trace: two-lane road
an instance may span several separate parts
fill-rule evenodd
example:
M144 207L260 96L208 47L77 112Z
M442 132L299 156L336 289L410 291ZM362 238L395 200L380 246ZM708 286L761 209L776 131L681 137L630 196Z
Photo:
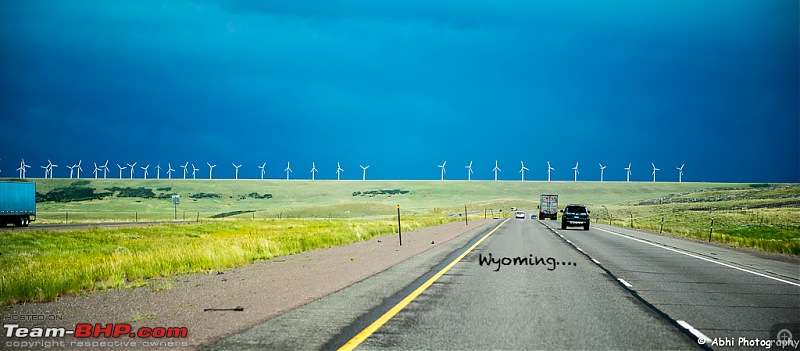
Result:
M754 258L739 267L724 260L742 260L734 250L716 249L721 262L693 253L709 248L697 243L656 243L664 237L636 239L622 229L595 225L589 231L550 229L559 222L510 219L432 250L366 280L211 345L207 349L222 350L271 348L336 349L344 345L365 349L680 349L699 348L697 337L687 328L712 338L736 337L767 338L773 326L797 321L800 289L797 285L796 265ZM765 274L754 268L761 264L778 274Z

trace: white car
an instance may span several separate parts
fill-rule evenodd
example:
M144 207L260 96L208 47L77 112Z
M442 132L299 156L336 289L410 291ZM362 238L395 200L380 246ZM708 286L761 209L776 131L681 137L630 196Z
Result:
M517 211L515 214L515 218L520 219L525 219L525 212L521 211Z

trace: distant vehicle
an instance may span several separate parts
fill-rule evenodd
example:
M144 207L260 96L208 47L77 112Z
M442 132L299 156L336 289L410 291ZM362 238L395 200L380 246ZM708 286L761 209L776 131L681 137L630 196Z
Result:
M0 182L0 226L6 227L9 223L17 226L24 227L28 226L30 222L35 221L36 213L36 190L35 183L9 182Z
M537 217L536 213L532 213L530 218L533 219L537 219Z
M561 229L566 229L570 226L583 226L584 230L589 230L590 222L590 212L585 205L573 204L569 204L561 212L563 213L562 218Z
M525 212L521 211L517 211L515 215L516 218L519 219L525 219Z
M517 208L515 207L511 207L511 211L517 211Z
M557 220L558 210L558 195L553 195L543 194L541 196L539 208L539 219L543 219L548 218L553 220Z

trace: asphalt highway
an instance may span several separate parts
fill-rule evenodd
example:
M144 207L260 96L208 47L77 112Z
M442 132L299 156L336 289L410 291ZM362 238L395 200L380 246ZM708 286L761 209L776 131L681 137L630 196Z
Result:
M778 330L791 330L799 340L800 292L800 265L704 244L596 224L588 231L558 229L557 221L499 220L413 258L375 276L206 347L211 350L274 349L398 349L472 350L477 349L765 349L757 340L776 339Z

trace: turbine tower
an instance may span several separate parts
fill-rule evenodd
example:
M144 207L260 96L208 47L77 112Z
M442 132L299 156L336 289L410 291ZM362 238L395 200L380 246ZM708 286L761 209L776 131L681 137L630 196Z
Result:
M367 170L370 166L369 165L365 167L366 166L359 165L363 172L362 175L362 181L365 181L366 179L366 168Z
M337 172L336 170L337 176L337 181L341 180L340 179L340 173L344 171L340 166L340 163L337 162Z
M470 161L470 164L464 168L468 169L468 181L471 181L471 175L473 172L472 167L473 161Z
M47 179L50 170L50 166L49 164L46 166L40 166L40 168L44 169L44 179Z
M179 167L183 168L183 177L184 181L186 179L187 171L188 171L187 168L189 163L187 161L186 164Z
M629 163L628 167L624 168L626 170L627 174L626 178L626 182L630 182L631 168L631 163Z
M168 169L167 171L168 179L171 180L171 173L175 171L175 170L171 168L171 163L168 163Z
M104 175L103 179L107 179L107 173L109 170L107 166L108 166L109 160L107 160L103 166L100 167L103 168L104 174Z
M93 175L94 173L94 177L96 180L98 176L98 172L102 170L100 167L99 168L95 162L94 164L94 168Z
M50 179L54 178L53 177L53 168L55 168L59 166L56 164L52 164L51 162L50 167ZM50 163L50 160L48 160L48 163Z
M498 162L496 159L496 164L493 170L494 174L494 181L497 181L498 179L498 172L501 171L498 166Z
M266 162L262 165L257 167L260 169L261 169L261 179L263 180L264 178Z
M157 178L155 179L160 179L160 171L161 169L160 164L161 163L157 164L156 168L157 172Z
M603 182L604 173L604 169L607 167L599 163L600 168L601 172L601 176L600 181Z
M444 181L444 176L446 172L445 168L446 164L446 161L444 161L442 165L438 165L438 167L442 169L441 174L441 180Z
M651 164L653 168L653 181L655 184L656 180L656 171L661 170L657 168L656 167L653 162L652 164L651 162Z
M682 166L681 167L677 167L675 168L679 170L679 182L682 182L682 179L683 169L685 165L686 164L682 164Z
M315 162L312 161L312 168L310 172L311 172L312 177L312 181L316 180L315 179L315 173L319 171L315 168Z
M196 168L194 164L192 164L192 175L193 179L196 179L196 174L199 169L200 168Z
M133 179L134 169L135 171L135 164L136 166L137 162L132 163L134 164L127 164L127 165L130 169L130 179Z
M547 181L550 182L551 180L551 171L555 169L551 166L551 165L549 161L547 161L548 169L547 171L548 179Z
M576 162L576 166L573 168L572 168L574 171L574 180L576 183L577 179L577 176L579 172L578 169L578 162Z
M79 160L79 163L77 165L77 179L80 179L80 172L82 171L82 167L81 166L82 160Z
M118 163L117 165L119 169L119 179L122 179L122 176L123 170L127 168L127 166L120 166ZM77 167L77 165L72 166L75 167Z
M148 165L144 167L140 167L142 170L143 168L144 174L144 179L148 179L147 178L149 167L149 163Z
M73 166L67 165L69 166L65 166L70 169L70 179L74 178L73 177L73 172L75 167L77 167L77 165L71 165Z
M213 165L213 166L209 163L207 161L207 165L208 165L210 170L209 171L209 180L213 179L212 178L213 170L217 165Z
M522 160L521 162L521 171L520 169L521 177L521 181L525 182L524 181L524 178L525 170L530 170L524 166L524 162Z
M238 175L239 169L242 165L241 164L237 166L236 164L232 163L233 167L235 167L235 179L238 180Z
M289 180L289 175L291 171L292 173L292 171L290 167L290 162L287 162L287 168L283 171L285 171L287 175L286 180Z

